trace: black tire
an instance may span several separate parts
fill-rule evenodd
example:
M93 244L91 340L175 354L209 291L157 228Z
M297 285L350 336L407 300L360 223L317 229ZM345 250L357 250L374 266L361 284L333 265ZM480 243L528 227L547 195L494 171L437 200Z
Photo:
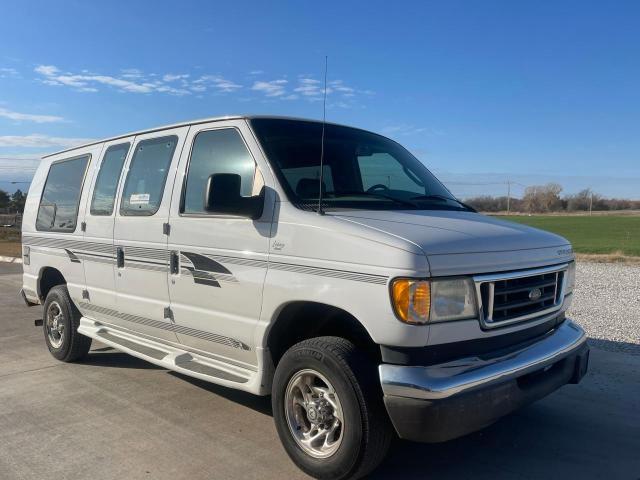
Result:
M69 293L65 285L59 285L52 288L47 295L44 305L43 329L46 344L51 354L57 359L64 362L74 362L86 356L91 346L92 339L77 332L80 322L81 315L69 296ZM59 335L62 339L59 346L54 345L49 335L50 329L48 322L48 313L51 307L56 311L59 305L60 317L60 321L63 325L63 333Z
M303 341L291 347L283 356L277 366L272 387L272 401L274 420L280 439L293 462L307 474L322 480L339 480L360 478L374 470L384 458L394 434L384 406L375 362L351 342L339 337L318 337ZM325 458L315 458L300 447L291 432L287 419L285 402L287 386L296 373L306 369L312 369L323 375L333 386L342 406L345 427L339 448L330 456Z

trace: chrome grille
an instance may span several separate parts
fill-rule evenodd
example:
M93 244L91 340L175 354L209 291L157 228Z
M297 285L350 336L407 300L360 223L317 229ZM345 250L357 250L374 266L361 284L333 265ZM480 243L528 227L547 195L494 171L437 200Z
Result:
M561 308L564 295L564 285L567 268L567 264L557 266L491 275L483 275L474 277L480 310L480 319L484 327L491 328L535 318L551 313Z

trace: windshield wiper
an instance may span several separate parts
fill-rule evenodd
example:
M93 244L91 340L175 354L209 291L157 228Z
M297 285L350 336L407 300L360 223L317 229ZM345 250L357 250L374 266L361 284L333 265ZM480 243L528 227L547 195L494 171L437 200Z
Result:
M328 195L333 195L334 197L345 196L360 196L376 198L387 199L402 205L409 206L413 208L419 208L419 206L413 202L388 195L381 193L367 192L349 191L344 192L327 192Z
M430 200L449 201L453 201L457 203L469 211L476 212L474 208L457 199L437 194L431 194L429 195L422 195L411 197L411 200Z

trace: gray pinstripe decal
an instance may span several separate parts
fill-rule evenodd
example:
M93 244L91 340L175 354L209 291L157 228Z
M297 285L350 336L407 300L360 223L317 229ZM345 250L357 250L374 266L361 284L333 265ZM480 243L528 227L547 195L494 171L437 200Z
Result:
M382 285L386 285L388 278L387 276L287 263L219 255L184 252L191 255L203 257L222 264L259 268L266 268L281 271L326 277ZM114 247L110 244L60 239L45 237L24 236L22 242L26 245L69 250L80 259L93 262L108 263L114 263ZM166 272L168 268L169 251L163 249L145 248L124 245L127 258L127 267L149 271ZM219 287L219 282L230 283L238 283L236 277L232 274L197 269L189 258L181 252L180 257L182 266L181 273L190 274L196 283Z
M269 262L269 268L271 269L305 274L329 277L375 284L386 285L388 277L383 276L331 269L307 266L276 262Z
M202 331L174 323L164 322L122 312L104 307L83 302L79 302L79 308L84 310L99 313L111 317L142 325L169 331L225 345L233 348L237 348L250 351L250 347L239 341L225 336L219 335L209 332Z

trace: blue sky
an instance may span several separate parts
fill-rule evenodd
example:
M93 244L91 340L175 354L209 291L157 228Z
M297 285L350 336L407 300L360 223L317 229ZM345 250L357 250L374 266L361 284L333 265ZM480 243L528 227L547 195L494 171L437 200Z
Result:
M402 142L460 196L482 193L504 194L506 180L515 181L514 194L520 194L524 185L556 180L570 193L588 186L608 196L640 197L640 2L540 1L298 2L112 1L3 1L0 37L0 188L14 190L7 180L29 180L39 154L60 149L77 142L189 119L235 113L268 113L318 118L322 117L321 86L325 54L329 57L328 119L381 132Z

